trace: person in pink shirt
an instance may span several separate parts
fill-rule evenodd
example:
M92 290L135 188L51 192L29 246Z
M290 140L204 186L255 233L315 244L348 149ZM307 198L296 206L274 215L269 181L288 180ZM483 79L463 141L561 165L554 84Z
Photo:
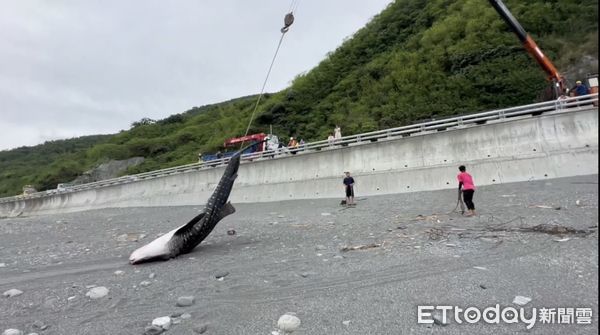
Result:
M463 164L459 168L460 172L457 177L459 184L458 188L463 192L463 198L468 210L467 216L471 216L475 215L475 206L473 202L473 196L475 191L475 187L472 176L466 172L466 168Z

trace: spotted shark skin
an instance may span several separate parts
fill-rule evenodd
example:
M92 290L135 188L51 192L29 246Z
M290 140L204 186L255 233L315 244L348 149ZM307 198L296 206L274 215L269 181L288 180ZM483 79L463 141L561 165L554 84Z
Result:
M136 264L159 260L167 260L178 256L190 252L210 234L218 222L227 216L234 213L235 209L228 199L237 175L243 150L241 150L231 157L217 186L201 213L192 219L186 224L171 231L163 235L146 245L134 251L129 258L130 264Z

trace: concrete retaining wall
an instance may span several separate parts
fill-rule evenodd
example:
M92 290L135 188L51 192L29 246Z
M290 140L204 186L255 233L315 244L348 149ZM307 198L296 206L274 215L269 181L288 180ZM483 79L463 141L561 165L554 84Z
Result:
M257 202L309 198L343 198L342 178L343 171L351 171L356 179L356 194L361 196L455 188L458 165L465 163L479 185L593 174L598 174L598 108L584 110L554 113L508 121L448 130L441 132L355 144L347 147L311 152L242 164L231 198L232 202ZM0 204L0 216L33 215L113 207L188 205L202 205L211 194L223 171L223 166L95 189Z

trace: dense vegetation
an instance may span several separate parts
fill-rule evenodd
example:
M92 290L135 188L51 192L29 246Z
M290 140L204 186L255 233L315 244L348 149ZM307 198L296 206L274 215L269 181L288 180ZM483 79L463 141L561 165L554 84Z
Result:
M344 135L403 125L419 120L529 103L539 100L547 86L546 75L523 49L516 38L486 0L397 0L362 29L331 53L314 69L297 77L287 89L265 97L250 132L267 131L272 124L275 133L281 136L298 136L308 141L326 138L336 124L341 125ZM214 152L221 146L224 139L244 134L256 97L245 97L222 103L198 108L157 121L145 119L133 123L131 129L108 137L90 137L45 143L39 146L0 152L0 196L19 193L23 184L33 184L39 189L53 188L57 183L71 180L78 174L109 159L122 159L135 156L146 156L146 162L129 170L133 173L195 162L199 152ZM597 58L594 64L582 72L597 72L598 36L598 6L596 0L533 0L529 1L505 0L507 6L559 69L569 70L585 56Z
M44 189L55 188L58 183L73 180L90 165L95 163L85 159L86 151L98 144L102 143L110 137L109 135L84 136L76 139L52 141L33 147L22 147L7 151L0 151L0 195L13 195L19 193L24 185L30 184L35 185L37 189Z

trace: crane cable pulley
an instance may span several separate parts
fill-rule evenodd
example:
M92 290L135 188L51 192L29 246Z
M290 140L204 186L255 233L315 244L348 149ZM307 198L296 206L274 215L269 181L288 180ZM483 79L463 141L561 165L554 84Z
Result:
M284 20L284 27L282 27L280 31L284 34L288 31L290 26L292 25L294 21L294 17L293 12L289 12L289 13L285 15Z
M294 17L293 12L297 9L299 0L293 0L290 6L289 12L285 15L284 20L284 26L280 29L281 35L274 55L268 70L259 95L256 102L250 119L246 130L244 136L245 138L248 134L249 130L262 97L264 94L264 90L272 69L280 48L285 35L289 30L290 26L294 23ZM242 141L240 148L244 146L244 141Z

